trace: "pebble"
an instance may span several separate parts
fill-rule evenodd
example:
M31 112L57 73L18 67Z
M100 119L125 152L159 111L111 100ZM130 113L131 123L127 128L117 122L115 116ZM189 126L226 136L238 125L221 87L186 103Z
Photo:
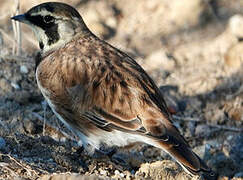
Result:
M0 79L0 89L5 92L11 92L12 88L12 87L9 82L5 79L1 78L3 79Z
M126 176L122 173L120 173L120 177L124 178Z
M117 26L117 22L115 18L114 17L110 17L106 20L106 24L112 28L116 28Z
M1 136L0 138L0 150L4 149L6 146L6 142Z
M203 145L199 146L198 146L194 148L193 149L193 150L198 156L203 157L205 156L205 153L206 147Z
M19 90L20 88L20 87L17 83L11 82L11 85L14 89Z
M27 74L29 72L27 67L25 65L21 65L20 68L20 72L24 74Z
M25 119L23 122L24 128L27 133L34 134L36 133L36 126L33 121L29 120L30 119Z
M114 174L119 175L121 173L117 170L115 170Z
M243 172L239 172L235 174L234 177L237 178L243 178Z
M169 71L173 70L175 66L175 61L172 59L168 58L167 54L166 56L166 51L162 50L158 50L150 54L145 60L145 64L142 66L146 67L144 68L149 71L154 70L159 68L163 68L164 70Z
M107 175L107 171L103 170L100 170L100 174L106 176Z
M243 61L242 56L243 58L241 51L242 53L243 47L243 43L241 42L236 44L235 44L230 47L227 51L224 56L224 61L226 66L230 67L232 69L239 69ZM225 68L227 69L225 70L231 70L229 69Z
M205 137L205 136L209 137L211 133L210 128L206 125L202 124L201 126L201 124L197 126L195 131L195 135L201 137Z
M237 37L243 37L243 31L242 33L243 23L243 16L239 14L235 14L237 15L232 16L229 21L229 27L233 35L235 35Z

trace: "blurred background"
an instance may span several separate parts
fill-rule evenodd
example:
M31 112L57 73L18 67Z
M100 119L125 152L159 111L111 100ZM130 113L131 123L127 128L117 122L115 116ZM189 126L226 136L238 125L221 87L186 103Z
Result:
M220 174L221 179L243 179L243 73L242 69L243 55L243 0L120 0L62 0L77 9L92 32L109 43L132 56L148 73L152 77L163 93L170 110L173 114L175 124L186 138L197 154L204 159L206 163ZM43 98L36 85L34 74L34 57L38 48L38 44L29 27L11 22L10 17L23 12L47 0L0 0L0 168L0 178L7 179L18 177L29 179L41 177L50 178L54 172L59 173L63 172L65 177L74 176L65 174L66 172L77 173L80 177L92 175L92 178L110 177L124 179L141 179L145 178L154 179L158 178L167 179L188 179L186 175L172 160L164 161L170 158L155 148L146 145L142 145L128 152L122 152L116 153L114 159L108 160L91 159L86 155L79 152L79 148L74 135L67 131L46 106ZM121 162L121 158L127 160L127 162Z

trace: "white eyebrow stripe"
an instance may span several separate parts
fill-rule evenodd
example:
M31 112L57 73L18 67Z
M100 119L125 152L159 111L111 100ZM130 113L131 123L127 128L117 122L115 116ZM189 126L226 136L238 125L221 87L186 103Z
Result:
M45 10L41 10L41 11L35 13L31 13L32 17L33 16L42 15L40 16L52 15L49 11Z
M39 16L37 15L43 16L43 17L48 15L52 16L57 19L63 19L67 20L70 18L62 16L55 15L57 14L52 14L52 13L46 10L41 10L41 11L33 13L31 13L31 16ZM80 19L76 17L74 17L72 16L73 19L77 21Z

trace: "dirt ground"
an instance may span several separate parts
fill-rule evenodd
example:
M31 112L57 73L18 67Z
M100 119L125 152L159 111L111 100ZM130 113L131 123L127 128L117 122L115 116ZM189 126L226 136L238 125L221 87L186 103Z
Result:
M65 0L70 4L77 8L90 29L101 38L129 54L144 68L159 86L165 97L167 104L174 113L174 122L193 149L211 168L219 173L221 179L226 180L231 179L238 180L243 179L243 75L242 67L243 57L243 0L141 0L136 1L126 0ZM128 150L119 150L110 158L96 154L90 157L77 142L76 136L67 130L61 122L57 120L47 105L37 87L34 72L34 56L37 49L37 42L29 28L25 24L21 26L21 32L22 44L17 43L17 39L14 35L16 27L9 18L16 13L17 1L1 0L0 5L0 179L72 179L170 179L192 179L167 154L156 148L143 144ZM20 13L44 1L30 0L20 1Z

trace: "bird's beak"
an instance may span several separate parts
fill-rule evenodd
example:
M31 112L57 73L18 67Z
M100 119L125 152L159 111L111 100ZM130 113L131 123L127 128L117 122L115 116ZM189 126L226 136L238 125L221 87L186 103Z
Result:
M11 19L17 21L28 24L28 20L26 18L25 14L20 14L22 15L18 15L11 17Z

